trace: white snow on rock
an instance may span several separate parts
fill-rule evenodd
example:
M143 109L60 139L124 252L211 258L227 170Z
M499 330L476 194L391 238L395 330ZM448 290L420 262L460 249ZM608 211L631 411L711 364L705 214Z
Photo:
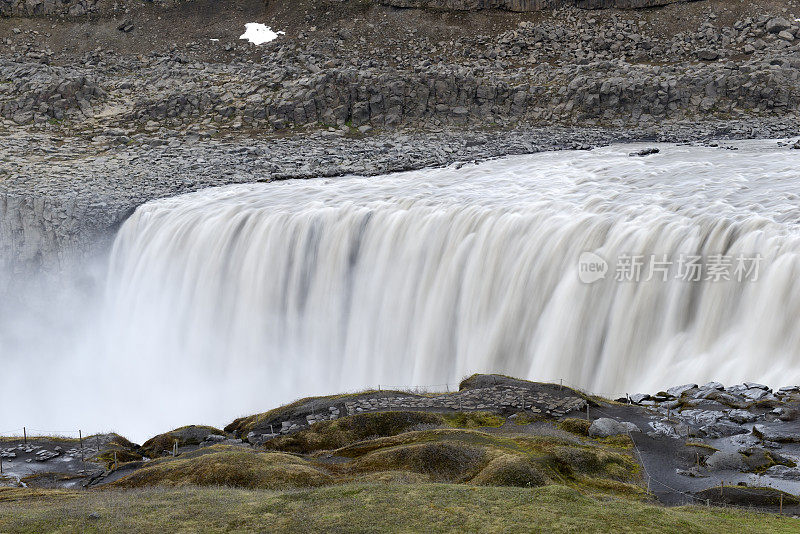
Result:
M240 39L245 39L256 45L260 45L275 40L280 35L285 35L285 32L281 31L275 32L269 27L260 23L249 23L245 24L246 32L240 36Z

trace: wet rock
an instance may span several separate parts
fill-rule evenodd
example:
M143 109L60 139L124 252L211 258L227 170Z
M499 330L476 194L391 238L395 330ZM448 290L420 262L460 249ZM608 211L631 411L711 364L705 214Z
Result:
M767 398L772 397L770 393L764 389L756 388L752 388L742 392L742 395L749 400L754 401L761 400Z
M800 443L800 433L785 429L764 425L755 425L753 428L753 434L763 440L776 442L779 443Z
M709 425L715 423L725 416L724 412L713 410L701 410L691 409L689 410L685 410L679 415L683 420L701 426Z
M689 477L698 478L705 478L709 476L703 473L702 473L699 467L694 466L687 470L680 469L676 469L676 473L680 475Z
M778 417L782 421L787 422L796 420L798 416L798 410L794 408L784 407L778 407L771 412Z
M629 156L637 156L642 157L659 153L661 151L657 148L653 147L651 148L647 148L640 150L639 151L630 153Z
M678 430L677 432L676 428L669 424L661 421L651 421L649 424L653 431L646 433L651 437L663 436L675 438L679 437Z
M697 384L683 384L685 385L675 386L667 389L667 393L676 398L681 397L683 393L698 387Z
M789 480L800 480L800 469L793 467L789 467L785 465L774 465L765 470L763 474L767 476Z
M728 413L728 417L734 422L740 424L748 423L756 421L757 417L756 415L750 412L743 410L738 409L736 410L732 410Z
M36 453L35 458L36 462L45 462L49 460L58 457L61 453L58 451L52 450L41 450Z
M701 427L701 429L709 438L716 438L727 437L740 434L748 433L748 430L740 426L728 421L720 421L718 422Z

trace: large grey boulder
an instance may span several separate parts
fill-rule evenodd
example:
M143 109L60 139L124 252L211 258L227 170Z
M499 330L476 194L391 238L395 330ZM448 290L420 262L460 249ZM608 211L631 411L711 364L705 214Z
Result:
M745 459L743 455L735 451L716 451L706 459L706 465L711 471L736 470L740 471L746 469Z
M685 385L675 386L670 388L665 391L669 394L674 397L680 397L684 392L698 387L697 384L683 384Z
M791 27L791 23L786 19L782 17L775 17L768 21L765 28L769 33L777 34L782 31L787 30Z
M800 442L800 433L764 425L755 425L753 429L753 434L765 441L781 443L796 443Z
M610 418L600 418L592 422L588 431L588 435L591 437L598 437L603 438L616 435L625 434L629 432L640 431L640 429L635 424L628 422L620 422Z
M713 438L727 437L741 434L745 434L749 432L748 429L728 421L720 421L718 422L701 427L701 429L708 437Z
M753 422L757 419L756 415L748 411L744 410L737 409L735 410L731 410L728 415L731 420L736 423L743 424Z

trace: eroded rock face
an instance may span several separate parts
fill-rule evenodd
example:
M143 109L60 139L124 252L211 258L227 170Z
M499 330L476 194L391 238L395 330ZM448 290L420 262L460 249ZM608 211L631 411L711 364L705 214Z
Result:
M73 17L79 17L98 11L98 0L75 0L71 2L63 2L59 0L0 0L0 16L40 16L61 15Z
M570 6L574 6L585 9L601 9L610 8L631 9L661 6L676 2L678 0L378 0L380 4L403 8L422 8L465 11L472 11L484 9L499 9L517 12L528 12Z

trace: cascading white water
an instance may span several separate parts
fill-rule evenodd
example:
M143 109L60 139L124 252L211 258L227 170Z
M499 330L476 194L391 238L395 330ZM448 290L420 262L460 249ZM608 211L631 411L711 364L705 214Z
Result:
M774 142L737 143L738 151L662 144L660 154L643 158L627 155L639 147L616 146L585 152L562 152L513 157L479 164L369 178L353 177L223 187L147 203L122 226L112 252L104 316L83 352L92 354L97 366L114 369L117 394L146 411L137 427L153 431L192 420L222 423L236 415L264 410L299 396L374 386L454 383L472 372L498 372L539 380L563 380L602 394L650 391L688 381L762 381L775 385L800 382L800 151L776 150ZM688 281L677 277L679 257L716 255L761 257L756 280ZM673 261L666 280L616 281L615 268L623 255L644 255L643 279L652 254ZM590 284L578 279L578 259L587 250L609 261L607 277Z

